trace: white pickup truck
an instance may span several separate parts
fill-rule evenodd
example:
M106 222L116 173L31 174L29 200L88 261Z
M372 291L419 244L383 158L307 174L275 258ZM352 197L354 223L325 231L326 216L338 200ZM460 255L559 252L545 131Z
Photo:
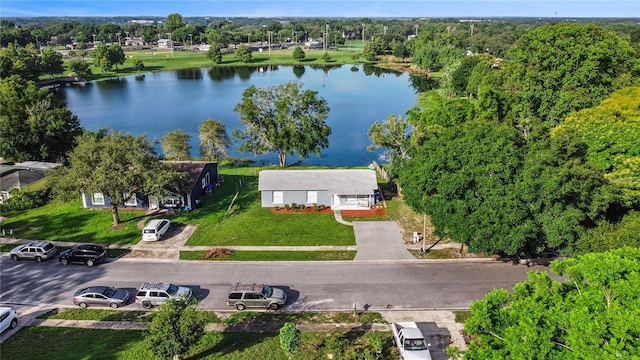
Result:
M392 322L393 339L394 343L398 348L402 359L407 360L432 360L429 349L430 344L427 344L422 333L415 322Z

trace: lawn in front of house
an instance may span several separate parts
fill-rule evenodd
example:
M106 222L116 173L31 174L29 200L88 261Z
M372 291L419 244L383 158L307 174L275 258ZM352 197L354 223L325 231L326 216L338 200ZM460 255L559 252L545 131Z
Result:
M30 360L36 358L45 357L49 360L83 359L102 360L143 360L156 358L144 340L144 331L132 330L111 330L62 327L31 326L21 329L2 344L2 358L17 360ZM391 332L333 330L324 332L301 332L300 350L294 355L296 359L318 360L331 358L338 359L352 359L359 355L365 358L375 358L372 343L374 337L380 338L383 346L381 357L385 359L398 358L398 353L393 345ZM230 360L261 359L286 360L292 358L281 349L278 332L207 332L201 341L192 348L184 359L211 359Z
M181 214L171 221L181 221L199 225L187 243L188 246L296 246L355 245L355 236L352 227L336 223L333 213L310 213L276 214L261 206L258 188L258 178L259 168L220 168L219 173L224 177L224 182L214 189L212 196L206 197L202 203L208 214L205 218L191 213Z
M113 228L113 218L110 210L102 210L84 209L80 200L77 201L67 202L53 201L41 207L7 214L1 223L2 229L13 229L12 237L22 239L32 239L54 241L65 241L83 243L97 243L123 245L136 243L140 240L141 232L136 223L144 216L144 211L119 210L121 224Z

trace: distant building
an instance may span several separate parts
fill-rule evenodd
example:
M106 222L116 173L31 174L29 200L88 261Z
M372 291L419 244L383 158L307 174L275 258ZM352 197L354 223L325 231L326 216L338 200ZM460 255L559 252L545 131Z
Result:
M158 42L158 48L163 49L169 49L174 48L174 43L172 40L168 39L159 39Z

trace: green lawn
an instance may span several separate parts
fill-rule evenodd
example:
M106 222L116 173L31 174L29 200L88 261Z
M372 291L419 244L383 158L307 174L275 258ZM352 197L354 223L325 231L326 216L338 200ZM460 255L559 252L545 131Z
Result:
M112 360L116 359L131 360L144 360L156 358L150 351L144 340L144 332L132 330L107 330L35 326L23 328L2 344L2 359L29 360L36 358L46 358L50 360L84 359L99 360ZM239 360L252 359L288 360L292 358L281 350L278 333L274 332L248 333L242 332L208 332L185 358L186 360L205 359ZM398 354L392 344L392 333L388 332L335 331L328 332L301 332L301 348L294 358L308 360L327 359L329 354L333 354L334 359L374 358L370 342L372 337L381 337L383 345L382 359L398 358Z
M221 261L320 261L353 260L357 251L234 251L231 256L220 258L209 258L205 259L201 256L207 251L180 251L180 260L198 260Z
M222 185L215 188L211 196L204 196L201 207L190 212L172 215L170 219L173 223L198 225L187 245L219 247L230 246L343 246L356 245L353 228L336 222L333 213L308 213L276 214L260 206L260 194L257 188L259 167L227 167L221 166L219 172L224 178ZM112 225L112 216L110 210L82 209L80 200L69 203L53 202L39 208L7 214L1 225L5 229L13 229L15 238L86 243L99 243L120 245L137 243L140 239L140 230L136 223L144 217L144 211L120 211L121 224L115 229ZM298 260L327 260L351 258L353 254L346 253L336 254L318 252L295 255ZM258 260L251 252L238 252L233 260ZM273 252L268 254L272 260L291 259L293 255ZM393 219L393 202L388 209L387 219ZM117 250L109 250L109 256L121 256ZM0 249L8 252L13 246L7 245ZM376 218L364 218L364 220L384 220Z
M207 217L201 217L194 213L181 214L174 220L189 223L197 223L198 227L186 245L211 246L244 246L248 245L273 246L309 246L332 245L355 245L355 238L352 227L337 223L333 214L313 213L278 214L261 207L258 186L258 168L221 168L220 173L225 179L221 186L215 188L213 195L203 202L207 212ZM234 201L235 191L240 192Z
M221 64L215 64L207 58L205 52L174 51L173 53L169 50L156 51L152 53L150 49L125 52L126 62L106 73L101 69L91 66L92 75L87 76L87 80L95 80L113 77L147 73L148 71L156 72L181 69L207 67L228 67L247 66L310 65L324 66L366 63L362 57L353 58L362 52L363 46L361 41L353 41L351 45L339 46L338 50L330 50L326 52L332 57L327 61L321 59L324 53L323 49L305 50L305 58L297 62L292 56L293 48L272 50L270 55L266 47L263 52L256 51L252 52L253 59L248 63L244 63L237 59L234 54L224 54ZM144 70L136 70L133 62L139 59L143 61Z
M13 237L23 239L34 239L54 241L66 241L82 243L133 244L140 240L140 229L137 228L136 223L144 215L144 211L119 211L121 223L117 228L112 227L112 213L108 210L99 210L83 209L80 200L68 203L63 203L55 201L39 208L7 214L2 223L2 229L13 229Z

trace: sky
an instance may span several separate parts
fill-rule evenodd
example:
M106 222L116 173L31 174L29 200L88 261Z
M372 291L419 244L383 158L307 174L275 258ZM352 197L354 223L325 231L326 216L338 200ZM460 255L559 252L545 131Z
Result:
M79 1L53 0L36 1L28 0L0 0L0 17L77 16L166 16L173 13L180 13L183 17L198 16L225 17L369 17L404 17L417 18L440 17L461 17L465 18L488 17L545 17L554 18L613 17L640 18L640 0L599 0L593 1L571 0L418 0L411 1L395 0L376 1L366 0L257 0L196 0L83 0Z

